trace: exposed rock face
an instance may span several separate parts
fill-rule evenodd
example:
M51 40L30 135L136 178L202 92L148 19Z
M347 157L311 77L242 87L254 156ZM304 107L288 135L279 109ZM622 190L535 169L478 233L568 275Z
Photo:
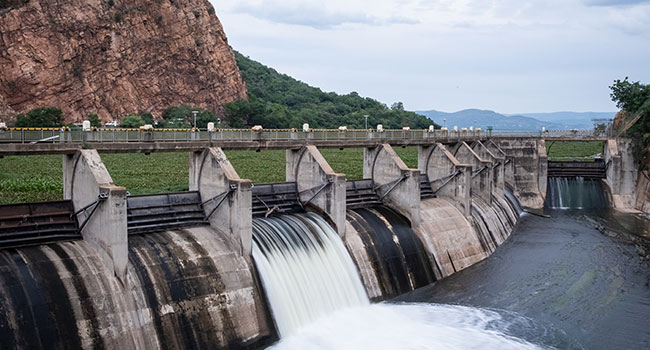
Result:
M148 111L156 116L167 107L182 104L193 104L220 113L225 103L246 97L246 90L224 31L209 0L135 0L129 1L113 0L32 0L0 11L0 96L4 95L9 106L17 112L25 112L35 107L54 106L63 109L67 121L80 121L91 113L96 113L105 121L124 114Z
M9 107L8 103L4 97L0 93L0 122L7 122L12 119L16 114L14 110L10 107Z

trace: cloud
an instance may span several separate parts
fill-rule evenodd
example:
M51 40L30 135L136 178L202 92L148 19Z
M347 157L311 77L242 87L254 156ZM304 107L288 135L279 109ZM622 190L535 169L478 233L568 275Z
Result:
M393 24L415 24L419 22L414 19L402 16L395 16L381 17L369 15L360 11L351 11L345 12L329 9L321 2L315 3L311 2L291 3L283 2L268 1L261 3L241 3L233 7L232 11L236 13L247 14L257 18L276 23L311 27L317 29L327 29L346 24L384 25Z
M590 6L624 6L637 5L646 3L650 3L650 0L586 0L585 3Z

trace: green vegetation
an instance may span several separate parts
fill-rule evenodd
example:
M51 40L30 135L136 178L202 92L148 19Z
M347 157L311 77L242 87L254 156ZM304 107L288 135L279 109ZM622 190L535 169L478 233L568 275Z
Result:
M602 154L604 145L604 141L546 141L546 149L549 160L564 161L574 160L583 161L594 161L594 156L597 155Z
M143 119L138 115L134 114L130 115L128 115L122 118L120 122L120 126L124 128L139 128L139 127L144 125L145 123Z
M46 107L42 108L36 108L31 110L26 114L19 114L16 118L15 127L58 127L64 125L64 120L62 112L59 108L53 107Z
M203 129L207 128L207 124L210 122L218 123L218 118L210 111L198 107L186 105L170 107L163 111L162 116L162 120L158 121L158 126L164 128L191 128L194 122L193 111L198 111L196 119L196 127Z
M115 184L126 187L132 195L184 191L188 190L189 166L188 154L184 152L178 153L154 153L146 155L140 153L124 154L100 154ZM58 200L62 199L62 156L54 155L47 156L11 156L0 159L0 204ZM242 178L251 179L254 183L285 182L285 150L266 150L261 152L247 151L226 151L229 160ZM362 179L363 161L363 148L341 149L321 149L322 153L336 172L343 173L350 179ZM417 168L417 147L395 148L395 150L410 168Z
M633 150L634 156L639 162L641 170L647 169L650 161L650 85L639 82L630 82L626 76L624 80L615 80L613 85L609 87L612 91L610 96L618 108L623 110L622 117L623 120L619 122L619 130L614 131L618 136L622 133L635 140Z
M324 92L318 88L312 87L291 77L235 52L237 63L248 90L248 100L239 100L226 105L226 115L229 124L234 126L259 124L266 128L300 128L303 123L309 123L312 128L337 128L341 126L358 129L365 128L364 115L368 115L368 126L373 127L377 124L381 124L386 128L400 128L404 126L421 129L426 128L432 123L430 119L412 112L405 111L402 102L394 103L390 108L374 99L361 97L355 92L345 95Z
M0 160L0 204L27 202L45 201L58 200L62 199L62 160L61 156L51 155L43 156L5 157Z
M650 162L650 85L638 82L630 82L627 77L623 80L616 80L612 86L610 86L611 92L610 96L617 106L623 110L623 121L620 126L621 130L615 130L616 133L624 132L626 136L633 138L635 140L633 152L636 159L640 161L640 165L641 169L646 170Z
M98 115L96 114L93 114L89 115L88 119L92 127L101 127L101 122Z

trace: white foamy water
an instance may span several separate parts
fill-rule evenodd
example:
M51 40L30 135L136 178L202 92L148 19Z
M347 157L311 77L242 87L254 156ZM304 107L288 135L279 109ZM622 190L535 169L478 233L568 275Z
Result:
M373 305L344 309L328 315L301 329L297 334L285 338L270 348L275 350L292 349L310 350L341 349L405 350L412 349L424 350L429 349L451 350L492 349L504 350L513 349L521 350L536 349L546 349L503 333L504 321L499 313L493 311L475 308L432 304L392 304L382 303Z
M294 334L302 327L338 310L351 307L369 305L369 301L355 266L338 234L332 229L330 225L317 215L316 214L285 215L275 218L255 219L253 225L253 257L265 290L278 331L281 337Z

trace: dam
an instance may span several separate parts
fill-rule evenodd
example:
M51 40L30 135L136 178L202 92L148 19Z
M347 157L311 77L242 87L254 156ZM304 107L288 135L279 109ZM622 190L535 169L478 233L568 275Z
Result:
M602 200L603 205L624 210L643 209L638 171L626 148L631 146L624 138L605 142L603 166L595 174L550 171L543 138L472 135L404 137L366 136L362 139L312 140L308 138L292 140L290 130L286 141L271 140L217 141L110 143L69 143L0 145L3 155L51 153L62 154L64 201L0 205L0 336L7 348L259 348L274 344L294 349L305 345L296 335L311 325L324 326L332 315L354 320L401 319L406 327L437 335L446 321L455 326L452 339L476 338L478 343L494 348L539 348L532 343L503 332L490 332L490 325L475 325L467 316L498 322L504 317L490 310L443 306L393 305L385 301L403 298L481 266L502 246L508 244L526 209L585 207L562 197L579 185ZM130 196L126 188L117 186L103 163L99 152L190 152L188 192ZM250 149L265 147L286 149L285 183L255 184L240 178L223 150L232 147ZM345 174L336 173L318 150L324 147L363 147L363 180L347 180ZM418 146L417 169L408 168L392 147L405 145ZM400 328L372 323L377 331ZM427 329L425 319L438 322Z

